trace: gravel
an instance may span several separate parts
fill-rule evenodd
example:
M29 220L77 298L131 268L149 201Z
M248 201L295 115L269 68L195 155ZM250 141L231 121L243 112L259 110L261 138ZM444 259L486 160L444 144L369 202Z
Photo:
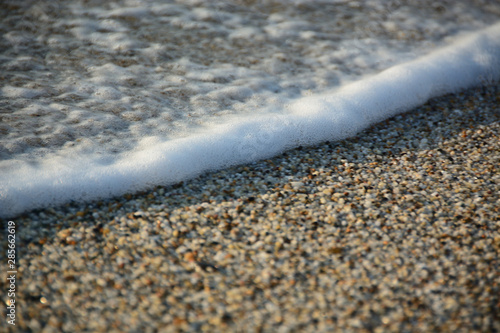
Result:
M159 187L151 191L88 204L75 204L29 213L15 218L18 239L17 330L21 332L75 332L79 331L106 332L252 331L259 332L331 331L354 332L491 332L500 331L500 85L490 85L435 99L416 109L376 125L352 138L289 151L275 158L208 174L173 186ZM6 237L1 237L1 248L6 249ZM4 278L0 283L2 291L8 288ZM0 331L7 327L6 320L1 320Z

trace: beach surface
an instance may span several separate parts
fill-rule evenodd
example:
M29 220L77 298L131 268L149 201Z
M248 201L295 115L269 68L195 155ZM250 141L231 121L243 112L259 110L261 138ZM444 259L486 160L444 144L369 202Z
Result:
M242 165L209 172L174 183L149 181L161 173L170 175L171 168L148 169L148 164L127 154L133 173L110 173L116 155L137 148L144 138L153 149L158 142L153 138L181 139L230 117L259 116L269 107L312 97L421 56L467 34L490 26L500 19L500 5L492 1L457 0L453 2L415 1L178 1L167 3L143 0L103 1L6 1L0 4L0 180L0 209L15 212L0 221L3 227L13 220L16 232L16 327L6 323L7 305L1 307L0 332L500 332L500 87L495 65L490 75L475 76L469 83L482 79L483 86L439 97L364 130L348 138L285 151L270 159L260 159L253 149L242 149ZM135 177L152 190L90 201L98 195L87 189L126 186ZM496 47L471 57L461 71L446 72L447 85L462 84L459 75L478 64L495 64ZM249 139L264 151L291 132L274 133L263 126ZM218 165L190 157L175 167L181 175L201 165ZM364 91L367 95L398 100L390 84ZM6 268L7 229L2 227L0 262ZM55 164L88 177L67 177L53 171ZM7 304L8 283L3 273L0 285L2 304ZM52 208L32 211L28 203L34 198ZM199 155L215 161L212 151L222 147L214 145ZM102 169L80 162L80 156L90 156ZM481 38L485 47L499 40ZM358 124L358 113L344 118ZM343 103L362 104L356 97ZM8 182L15 191L2 190Z
M235 331L254 332L338 331L347 332L494 332L500 330L500 85L491 84L434 99L422 106L378 124L349 139L296 149L271 159L206 174L179 184L89 204L74 204L33 212L14 218L18 238L17 323L14 331L25 332L124 332ZM1 248L6 249L6 237L1 237ZM1 279L0 288L6 290L6 279ZM8 326L2 319L0 331Z

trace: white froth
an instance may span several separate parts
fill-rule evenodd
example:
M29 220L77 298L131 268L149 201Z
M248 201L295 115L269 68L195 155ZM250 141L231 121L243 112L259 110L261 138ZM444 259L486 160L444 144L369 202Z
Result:
M155 185L177 182L194 176L206 171L266 158L298 145L310 145L329 140L335 140L351 136L370 125L423 103L432 97L482 83L485 79L500 80L500 23L449 46L410 62L392 67L376 75L339 88L310 96L291 99L286 103L278 102L263 107L257 115L234 118L218 125L209 126L197 133L181 138L165 140L157 136L152 136L142 139L135 150L114 160L92 156L61 155L42 159L37 166L13 159L2 164L2 172L0 176L0 214L6 218L30 209L44 207L74 200L90 200L142 190ZM246 86L232 86L210 92L212 98L238 100L252 97L252 88ZM217 77L235 81L229 75L227 71L217 76L212 69L194 65L186 61L179 61L178 65L184 69L191 68L196 79L202 81L217 81ZM86 93L100 93L118 98L122 92L99 86ZM129 73L108 66L99 70L118 74L117 80ZM28 94L28 92L7 87L2 89L3 94ZM253 82L257 87L273 83L264 81ZM97 123L82 124L102 131Z
M2 88L1 87L0 93L2 97L13 98L23 98L30 99L42 95L40 94L44 93L38 90L19 87L7 86Z
M323 92L420 56L444 43L446 36L486 26L499 18L500 4L492 4L485 10L478 1L458 0L444 12L435 10L431 1L415 4L409 1L388 2L381 0L362 2L336 1L265 1L242 4L241 1L210 1L172 0L167 3L145 0L91 2L83 4L78 0L59 1L41 0L12 11L9 19L0 22L0 68L3 80L0 89L0 119L11 127L0 139L0 159L21 159L34 161L47 154L71 155L83 150L109 154L125 151L147 136L186 137L211 124L223 122L228 116L260 115L265 109L278 110L284 100ZM51 107L58 110L57 119L48 111L32 117L24 117L24 109L29 106L41 110ZM103 132L94 131L92 123L99 124Z

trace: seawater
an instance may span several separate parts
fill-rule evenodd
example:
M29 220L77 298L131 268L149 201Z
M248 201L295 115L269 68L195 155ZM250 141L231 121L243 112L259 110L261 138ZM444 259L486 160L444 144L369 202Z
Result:
M500 18L500 4L483 5L468 1L457 1L452 7L431 2L263 1L244 6L238 2L183 1L49 2L42 1L13 6L1 24L1 60L2 79L0 89L0 216L12 216L28 209L58 204L72 200L92 200L182 180L205 171L271 156L289 148L353 135L369 125L424 102L431 97L498 78L500 25L487 28Z

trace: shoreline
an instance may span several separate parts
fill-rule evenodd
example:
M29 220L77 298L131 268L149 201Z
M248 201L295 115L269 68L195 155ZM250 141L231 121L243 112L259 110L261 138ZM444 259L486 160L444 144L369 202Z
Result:
M60 5L66 10L61 17L53 16L35 23L29 34L16 37L17 31L6 33L6 85L0 92L7 109L2 116L0 156L6 157L0 163L0 215L5 218L27 210L66 202L98 199L145 189L151 184L173 183L200 173L275 155L293 146L314 144L351 135L376 121L422 103L433 96L497 78L500 56L499 28L495 14L474 5L475 11L460 9L455 14L421 4L401 3L394 7L377 1L352 7L346 3L341 5L281 6L283 13L268 15L259 4L239 6L236 25L213 21L215 13L194 2L180 7L177 15L167 15L170 5L158 12L146 2L115 11L95 3L91 11L71 2ZM165 41L157 35L146 41L143 37L163 24L184 36L197 37L189 43L179 43L186 38ZM227 43L204 55L203 64L186 49L216 38ZM23 44L35 37L41 41L39 54L52 54L48 59L21 56L33 53ZM129 34L108 29L105 17L116 20ZM160 46L182 48L165 59L160 58ZM346 17L337 22L331 19L318 25L317 14ZM209 25L177 26L179 17ZM374 28L370 23L383 22L391 12L395 23ZM242 29L246 31L238 43L229 36ZM41 11L50 7L43 3L29 8ZM66 45L74 45L71 58L64 50ZM13 7L13 14L23 14L23 7ZM442 29L427 29L428 21ZM358 24L365 25L367 29L351 29ZM105 58L90 55L110 52ZM88 15L84 21L74 20L83 14ZM467 22L456 19L460 11ZM234 57L222 56L230 50ZM105 51L111 41L117 43ZM136 44L135 37L145 42Z
M74 204L23 215L13 219L19 226L19 326L22 330L75 331L155 331L311 331L477 331L500 330L498 311L500 288L500 226L498 206L500 202L500 86L496 84L434 99L420 107L377 124L351 138L310 147L292 150L273 158L206 174L173 186L159 187L151 191L83 205Z

